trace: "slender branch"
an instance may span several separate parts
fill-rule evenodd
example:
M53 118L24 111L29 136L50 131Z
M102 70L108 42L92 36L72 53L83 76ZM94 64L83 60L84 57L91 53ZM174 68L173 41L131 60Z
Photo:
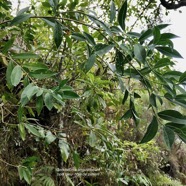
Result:
M8 20L1 22L0 25L5 24L11 22L11 20Z
M11 164L0 158L0 161L4 163L9 166L13 167L18 168L18 165L15 165Z

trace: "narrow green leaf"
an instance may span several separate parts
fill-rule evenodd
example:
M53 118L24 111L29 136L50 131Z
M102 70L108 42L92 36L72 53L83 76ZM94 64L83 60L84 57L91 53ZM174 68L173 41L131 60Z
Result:
M19 123L18 126L20 135L22 140L24 141L26 138L26 133L24 123Z
M156 96L153 92L150 96L149 100L151 105L157 108L156 97Z
M161 36L160 29L158 27L154 27L153 31L153 35L154 37L153 41L155 44L158 43L159 39L160 41Z
M117 34L122 32L122 30L117 26L111 26L110 28L112 33L116 33Z
M110 36L112 36L112 33L110 29L104 22L99 20L97 17L90 15L88 16L90 20L94 22L94 23L102 28L103 28L103 31L104 29L106 33Z
M161 34L161 39L171 39L178 38L180 37L176 35L171 33L165 33Z
M95 147L97 142L97 137L93 131L91 131L89 135L88 142L89 140L89 144L91 147Z
M17 113L19 123L23 122L22 121L23 111L23 107L19 106Z
M186 124L186 117L183 116L180 112L173 110L164 110L166 111L159 112L158 115L159 117L165 120L171 121L177 123L182 124Z
M47 110L51 110L53 107L53 99L51 93L46 93L44 96L44 100L45 106L49 109Z
M181 84L185 82L186 80L186 71L180 76L179 81L180 85Z
M140 62L145 63L146 57L146 52L145 48L141 45L139 44L135 44L134 47L134 54L136 59Z
M186 125L184 124L171 123L167 123L166 126L167 127L174 131L180 138L180 139L186 143Z
M96 56L93 54L92 54L85 63L84 66L86 72L88 72L93 66L96 60Z
M44 69L40 70L37 70L29 73L30 76L36 78L37 79L41 79L50 78L56 75L57 74L49 70L44 70L46 69L42 70Z
M128 32L127 35L135 38L140 38L141 34L136 32Z
M27 90L26 95L27 96L29 100L37 93L38 93L39 88L37 87L39 86L33 86L31 87Z
M22 9L18 12L17 11L17 16L18 16L28 11L29 9L29 7L26 7Z
M175 64L171 61L169 61L171 60L167 58L163 58L161 59L155 64L154 68L159 68L169 66L171 66Z
M109 45L98 43L100 44L95 45L95 53L98 55L103 55L107 53L112 49L114 45Z
M129 94L128 90L125 90L124 99L123 97L122 104L124 105L127 100Z
M36 127L30 124L26 123L25 122L25 126L30 133L38 137L42 137L41 136L39 132Z
M160 46L167 46L171 48L171 51L174 47L174 45L172 41L168 39L161 39L156 43L156 47L157 45Z
M47 143L47 144L51 144L52 142L56 140L56 136L51 133L51 131L47 131L45 138L45 139Z
M166 126L164 126L163 131L164 140L168 148L168 149L172 149L171 148L173 144L175 139L175 135L173 130Z
M63 35L63 33L62 29L61 24L56 21L55 23L54 30L54 41L56 45L57 48L59 48L61 44Z
M18 54L14 54L12 57L15 59L35 59L41 57L39 55L31 53L22 53Z
M122 116L120 120L124 119L125 120L126 120L132 117L132 112L130 108L127 112L126 110L126 113Z
M152 87L150 83L147 79L141 78L140 80L145 87L149 89L152 89Z
M30 185L31 181L31 177L32 173L31 172L27 167L23 167L23 177L26 182Z
M80 165L80 158L79 154L75 151L73 153L73 157L74 163L76 168L78 169Z
M40 115L41 112L43 108L43 98L44 97L41 96L37 97L36 102L36 110L38 115Z
M20 100L21 106L25 106L29 101L29 98L27 97L27 93L29 89L33 87L33 84L31 83L27 85L24 89L21 95L21 99Z
M116 50L116 70L119 74L123 75L124 71L124 64L126 63L124 59L123 54L118 50Z
M144 67L144 68L140 70L140 73L144 76L149 74L149 72L150 74L152 70L148 67Z
M23 107L25 103L24 101L26 97L27 99L26 100L30 101L31 98L37 93L39 89L38 86L34 86L31 82L30 84L26 86L21 95L21 103Z
M122 6L120 10L119 9L118 18L118 22L122 29L125 30L125 22L127 10L127 0L125 0L125 1Z
M116 14L116 9L115 4L112 0L111 2L110 9L110 22L112 23L114 21Z
M24 66L23 67L27 68L31 71L41 70L45 69L49 69L48 68L45 64L41 63L26 63L22 65Z
M11 77L12 71L14 68L13 62L11 60L8 64L6 72L6 79L7 85L9 89L13 88L12 82L11 81Z
M96 44L93 37L89 34L85 32L83 32L84 36L86 39L91 45L95 46Z
M148 127L146 132L143 138L140 143L144 143L148 142L154 138L158 130L158 122L156 117L154 116L149 126Z
M170 57L179 58L183 58L179 53L179 52L174 49L167 47L156 47L157 50L163 54Z
M30 14L22 14L17 16L11 21L10 26L16 25L28 20L30 18L34 15Z
M22 72L21 66L17 65L16 65L12 71L11 76L11 83L13 86L17 86L20 82L22 78L23 73Z
M157 27L161 30L171 25L169 24L159 24L161 25L156 25L156 27Z
M64 85L66 85L68 81L68 79L62 79L64 80L60 80L59 87L60 90L63 86L64 88Z
M56 93L52 94L53 98L62 105L64 106L64 101L62 100L64 100L61 94L54 94Z
M142 97L138 94L139 93L134 92L134 98L137 99Z
M185 100L180 98L179 96L178 99L176 95L176 97L171 97L173 96L168 93L167 93L163 96L170 101L170 102L181 106L185 108L186 108L186 101Z
M79 95L72 91L63 91L63 98L66 99L75 99L79 98Z
M73 33L72 33L71 37L79 41L86 41L86 39L84 35L80 33L76 32L78 33L75 32Z
M45 20L45 24L46 22L49 26L54 27L55 27L55 22L57 21L53 18L41 18L44 22Z
M20 179L21 181L23 178L23 166L20 165L16 168L18 168L18 171Z
M69 152L70 150L68 143L62 139L60 139L58 145L59 146L63 161L66 162L70 154Z
M152 29L149 29L147 30L141 34L141 35L139 39L140 43L141 42L147 39L153 35L153 33Z

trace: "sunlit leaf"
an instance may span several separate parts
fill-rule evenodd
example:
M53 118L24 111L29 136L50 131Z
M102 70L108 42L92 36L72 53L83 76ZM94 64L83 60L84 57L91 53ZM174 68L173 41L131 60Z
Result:
M44 96L44 100L45 106L49 109L47 110L51 110L53 107L53 101L52 94L47 92Z
M16 25L28 20L30 18L34 15L30 14L22 14L17 16L11 21L10 26Z
M38 137L42 137L41 136L38 130L35 126L31 125L32 124L25 123L25 126L30 133Z
M22 66L16 65L13 69L11 75L11 83L13 86L17 86L20 82L22 78L23 74L21 67Z
M43 69L45 70L41 69L43 70L37 70L29 73L30 76L36 78L37 79L41 79L50 78L56 75L57 74L51 71L47 70Z
M29 9L29 7L26 7L22 9L18 11L20 12L17 12L17 16L18 16L28 11Z
M69 153L70 149L68 143L62 139L60 139L58 144L59 146L63 161L66 162L69 157L70 153L70 151Z
M47 131L45 138L46 142L49 144L51 144L54 140L55 142L56 136L51 133L51 131Z
M27 63L23 64L23 67L25 67L32 71L34 71L44 69L48 69L48 67L42 63Z

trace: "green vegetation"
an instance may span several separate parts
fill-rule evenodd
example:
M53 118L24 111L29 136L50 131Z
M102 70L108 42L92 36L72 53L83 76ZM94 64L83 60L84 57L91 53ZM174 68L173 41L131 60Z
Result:
M186 146L186 117L184 113L186 106L186 93L184 87L186 80L186 73L179 72L174 70L175 58L182 58L181 54L175 49L172 40L178 36L167 31L169 24L162 24L161 14L169 14L159 8L156 1L146 1L140 0L138 4L132 1L116 1L62 0L31 0L30 6L17 11L16 15L11 15L11 1L3 0L0 4L0 80L0 137L1 141L0 156L0 181L2 185L31 185L35 186L74 185L84 185L91 186L95 185L168 186L180 186L186 184ZM136 28L141 28L141 32L135 32Z

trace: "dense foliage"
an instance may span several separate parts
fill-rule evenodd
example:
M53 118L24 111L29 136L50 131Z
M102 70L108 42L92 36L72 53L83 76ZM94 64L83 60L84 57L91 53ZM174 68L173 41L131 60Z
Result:
M135 1L98 1L93 2L88 0L48 0L39 2L32 0L30 6L17 11L15 16L11 15L11 3L7 0L3 0L0 4L0 25L1 29L0 38L1 45L0 52L0 118L1 122L0 135L1 142L0 159L0 179L2 184L13 185L113 185L181 185L186 183L185 150L185 145L181 142L186 142L186 117L183 113L186 106L186 93L184 87L186 80L186 73L176 71L172 68L175 63L174 58L182 58L181 54L175 49L172 40L178 36L166 31L169 25L160 23L161 8L153 1L147 2L142 0L136 5ZM144 25L141 32L134 32L135 28L139 28L140 23Z

